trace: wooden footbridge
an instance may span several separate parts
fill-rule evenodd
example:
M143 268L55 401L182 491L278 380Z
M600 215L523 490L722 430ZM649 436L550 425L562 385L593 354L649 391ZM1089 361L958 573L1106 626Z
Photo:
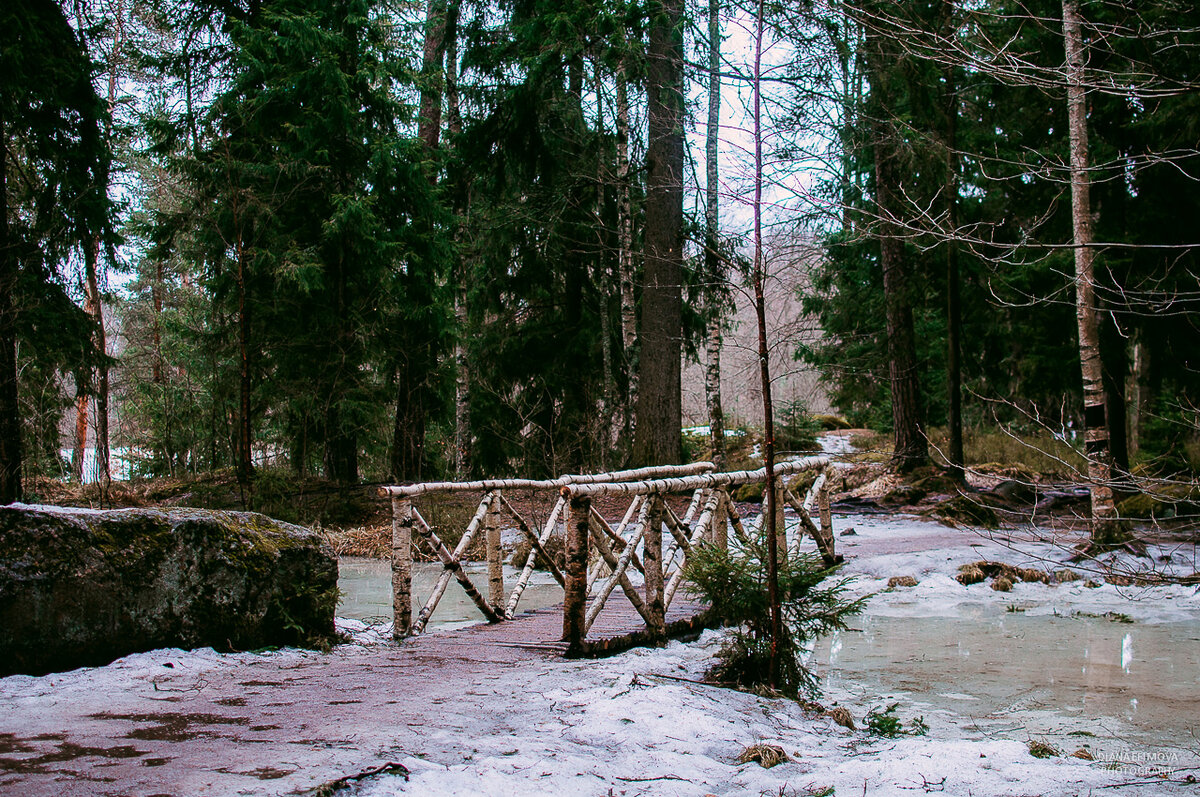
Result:
M452 578L457 580L484 618L497 628L481 635L493 643L561 649L568 656L596 655L696 630L707 623L708 607L685 594L684 567L691 551L698 545L733 546L749 537L730 492L741 485L766 482L766 469L717 473L710 462L679 466L663 466L597 474L569 475L550 480L496 480L426 483L383 488L393 505L392 571L394 635L398 640L424 633ZM817 456L776 464L776 494L765 496L764 512L776 512L781 551L788 552L783 515L787 505L799 515L802 533L795 535L794 548L810 535L827 564L837 563L828 497L836 470L828 458ZM478 507L454 550L449 550L416 506L422 496L454 492L483 493ZM530 581L539 554L565 592L562 608L517 614L521 598ZM426 550L445 567L428 600L415 613L412 598L412 561L417 545ZM506 517L530 543L530 552L510 591L504 579L501 531ZM515 490L557 493L556 503L544 525L536 530L504 495ZM486 599L463 566L466 551L481 532L484 536L488 566ZM598 497L625 497L630 500L621 520L613 526L592 504ZM560 568L545 548L555 533L565 534L565 568ZM804 473L815 474L801 500L789 485Z

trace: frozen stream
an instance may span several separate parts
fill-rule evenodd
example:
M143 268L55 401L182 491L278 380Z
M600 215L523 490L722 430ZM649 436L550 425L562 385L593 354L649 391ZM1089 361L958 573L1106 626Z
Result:
M389 561L359 557L341 557L339 561L338 586L342 593L337 616L367 621L390 622L392 618L391 566ZM480 621L482 615L456 580L452 578L431 619L430 629ZM522 595L518 610L525 611L553 605L562 601L562 590L548 572L536 571ZM414 563L412 588L414 616L424 606L444 568L439 563ZM487 598L488 584L486 563L469 563L463 567L482 594ZM511 590L520 574L518 569L504 565L506 589Z
M954 617L895 617L869 610L851 624L854 629L820 641L814 654L827 694L867 708L899 702L898 715L905 719L922 714L933 736L978 739L1044 740L1067 754L1084 748L1100 761L1145 765L1195 762L1200 709L1200 624L1195 621L1151 624L1093 617L1011 612L1001 603L964 604Z

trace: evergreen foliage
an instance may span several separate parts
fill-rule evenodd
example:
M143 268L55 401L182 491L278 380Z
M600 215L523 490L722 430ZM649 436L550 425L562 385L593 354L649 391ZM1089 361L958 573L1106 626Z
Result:
M763 693L771 681L768 597L765 579L766 541L761 533L756 539L739 539L740 546L728 550L712 546L698 546L689 556L684 573L695 591L711 604L720 622L731 627L710 676L717 681L734 684L739 688ZM815 676L803 663L807 644L824 635L846 628L846 619L862 610L866 598L848 600L844 594L849 581L831 579L837 568L826 569L816 554L790 555L778 563L778 579L783 631L778 643L778 676L775 680L779 692L791 698L820 691Z
M69 299L70 268L96 240L113 245L108 190L110 155L103 130L107 112L92 83L94 66L83 44L57 3L46 0L14 0L0 9L0 504L20 499L24 447L33 466L57 460L56 426L63 406L52 388L61 372L82 380L102 354L91 351L91 320ZM24 374L18 387L18 369ZM23 428L22 417L32 421Z

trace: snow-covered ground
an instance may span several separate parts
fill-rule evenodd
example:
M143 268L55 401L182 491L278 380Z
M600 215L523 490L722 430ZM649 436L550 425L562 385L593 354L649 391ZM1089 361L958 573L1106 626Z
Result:
M595 661L542 660L489 674L486 681L431 704L421 723L344 731L362 750L390 748L388 758L409 768L410 778L384 774L351 786L345 793L375 797L398 795L906 795L932 793L956 795L1199 794L1196 784L1182 782L1197 765L1197 741L1188 729L1200 710L1191 693L1200 692L1200 596L1190 587L1087 587L1082 580L1054 585L1018 582L1010 593L993 591L987 582L964 587L952 578L961 564L986 558L1053 570L1066 566L1070 547L1037 531L978 534L909 518L838 516L839 551L846 555L855 594L874 595L853 630L817 644L810 659L826 688L823 705L848 708L859 729L851 731L795 702L760 698L699 683L721 639L712 631L697 640ZM133 655L107 666L35 678L17 675L0 681L0 734L27 718L69 717L72 706L123 702L139 690L156 698L194 683L241 682L310 666L323 655L306 651L227 655L172 650ZM929 735L884 739L863 731L865 712L895 702L905 723L923 715ZM390 628L347 619L339 623L355 640L329 655L367 661L390 646ZM346 755L343 744L290 750L289 766L327 769ZM1153 565L1194 571L1195 549L1152 549L1153 561L1127 557L1130 569ZM769 769L737 760L744 748L757 742L781 746L792 760ZM1041 759L1031 756L1027 742L1044 738L1064 753L1087 748L1095 761L1066 756ZM293 791L293 780L262 780L249 790L196 792L273 794ZM1152 711L1166 711L1157 737L1138 736ZM886 579L909 574L919 586L886 590Z
M964 741L916 737L889 740L846 729L789 701L766 699L678 679L700 679L719 638L712 631L693 644L674 643L661 650L640 650L598 662L547 667L536 674L539 696L551 709L536 724L499 736L480 737L471 732L431 728L424 749L399 761L412 772L407 782L392 776L372 780L346 793L374 797L398 795L695 795L907 795L931 792L962 795L1076 795L1121 781L1122 774L1073 759L1036 759L1020 741ZM780 745L792 760L770 769L736 760L745 747L760 743Z

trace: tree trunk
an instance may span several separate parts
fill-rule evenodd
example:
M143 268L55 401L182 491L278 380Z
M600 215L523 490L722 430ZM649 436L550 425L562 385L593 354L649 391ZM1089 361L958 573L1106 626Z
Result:
M623 432L627 439L632 438L638 389L637 336L635 282L633 258L633 226L629 152L630 132L630 115L624 62L617 69L616 86L617 174L618 252L618 271L620 298L621 335L627 384L626 399L623 409Z
M719 185L718 154L720 111L720 39L719 0L709 0L708 8L709 70L708 116L706 135L706 211L705 268L709 301L707 325L705 387L711 446L711 459L718 471L725 470L726 463L723 410L721 392L721 372L722 322L719 298L724 281L724 270L718 249L719 241Z
M1149 349L1144 338L1145 333L1139 328L1135 327L1130 345L1130 366L1127 378L1127 417L1128 421L1127 446L1129 456L1136 457L1140 450L1143 421L1148 411L1149 401L1148 377L1149 373Z
M103 496L107 496L111 481L108 417L109 401L109 376L108 365L105 361L107 344L103 315L103 307L98 285L97 265L98 259L99 239L93 238L85 255L86 297L85 310L93 319L93 344L97 358L95 402L96 406L95 433L94 437L95 445L96 476ZM86 430L86 406L85 419L82 423Z
M683 198L683 91L682 0L659 0L651 3L647 56L648 128L645 253L642 294L641 335L637 413L633 459L641 465L678 463L682 452L681 422L682 418L681 381Z
M420 139L432 154L439 146L442 110L443 73L442 68L447 7L446 0L428 0L425 25L420 91L418 133Z
M426 413L423 402L423 389L419 382L425 378L423 370L415 360L418 351L403 352L396 373L397 391L396 411L390 456L390 478L396 482L419 481L423 472Z
M399 481L419 479L423 469L426 420L425 388L433 358L429 343L406 335L397 344L397 396L389 470L392 479ZM431 161L427 177L432 184L437 182L438 173L431 160L439 147L442 110L443 70L447 9L446 0L429 0L427 7L423 49L422 78L420 90L418 134ZM418 275L409 274L413 279L420 279Z
M944 67L943 107L945 116L946 171L945 186L947 209L946 267L947 283L946 303L947 309L947 422L949 436L947 458L952 471L960 481L965 479L961 401L961 328L960 277L957 241L958 197L959 191L958 176L959 160L957 150L958 99L955 66L948 62ZM947 26L946 35L953 35L955 0L947 0L944 6Z
M102 300L98 283L98 270L100 243L99 236L92 236L84 259L85 275L85 309L93 321L93 346L97 357L95 393L96 413L94 438L95 448L96 474L102 496L106 496L111 482L109 419L109 374L106 359L107 343ZM115 12L115 31L109 58L107 93L108 114L105 118L104 129L105 139L111 138L112 129L112 114L116 108L118 80L118 60L124 44L124 2L118 2ZM81 394L77 406L76 438L75 453L80 461L76 464L73 460L73 471L78 471L78 481L82 481L82 459L86 449L87 415L88 408L85 396Z
M18 280L18 265L15 250L9 240L7 189L7 147L0 145L0 505L16 502L22 499L21 472L22 468L21 429L17 373L15 308L13 298ZM6 142L6 122L0 105L0 142Z
M358 480L357 436L353 431L342 428L342 419L337 407L331 404L326 411L325 472L328 479L344 484L356 484Z
M1067 63L1067 94L1075 271L1076 309L1084 404L1085 444L1091 500L1093 542L1100 545L1110 544L1118 537L1117 518L1111 484L1111 459L1107 427L1106 403L1094 285L1094 256L1091 215L1086 90L1084 84L1084 47L1081 28L1082 23L1076 0L1063 0L1063 31Z
M84 481L84 467L88 426L88 386L81 371L76 377L76 413L75 436L71 462L71 481L81 485Z
M468 333L469 320L466 285L467 280L466 265L460 253L455 259L456 272L454 305L456 336L454 353L455 361L455 474L459 480L467 478L471 469L471 454L473 438L470 420L470 361L465 343ZM461 118L459 104L457 60L458 56L457 36L460 7L458 0L452 0L447 8L444 32L446 111L447 130L451 139L461 131ZM456 243L461 243L468 208L464 207L456 225ZM458 191L460 198L464 191Z
M251 412L252 408L252 385L249 359L250 343L250 311L247 301L246 252L239 232L237 248L238 323L239 329L238 349L239 367L239 401L235 469L238 483L243 491L243 498L250 485L253 475L252 452L253 438Z
M761 125L761 64L763 44L764 0L757 0L753 85L753 117L755 173L754 203L753 207L754 237L753 283L757 324L760 377L765 425L765 438L763 447L765 478L763 496L764 527L767 538L767 577L770 637L769 683L772 689L778 688L780 671L779 643L782 636L782 621L778 579L779 548L777 522L779 503L774 469L775 449L773 410L765 312L763 251L762 242L762 199L763 165Z
M875 195L883 283L894 440L895 446L889 467L900 473L908 472L928 462L927 442L923 432L923 420L908 269L903 241L896 223L901 211L894 192L900 184L896 134L889 116L893 106L888 69L893 69L897 54L888 52L881 34L867 32L868 70L872 100L871 128L875 168Z
M1106 403L1106 417L1114 479L1118 480L1129 473L1129 455L1127 431L1127 401L1125 376L1129 368L1127 360L1128 356L1122 333L1115 321L1110 319L1101 323L1100 334Z

